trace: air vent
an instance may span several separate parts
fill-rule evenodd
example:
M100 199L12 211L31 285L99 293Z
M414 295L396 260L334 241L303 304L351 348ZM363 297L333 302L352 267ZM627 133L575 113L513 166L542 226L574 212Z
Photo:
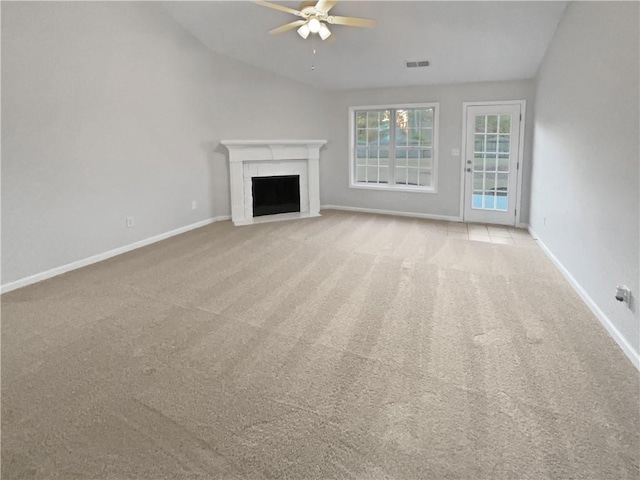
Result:
M426 61L407 61L406 63L406 67L409 68L425 67L429 66L429 61L424 60Z

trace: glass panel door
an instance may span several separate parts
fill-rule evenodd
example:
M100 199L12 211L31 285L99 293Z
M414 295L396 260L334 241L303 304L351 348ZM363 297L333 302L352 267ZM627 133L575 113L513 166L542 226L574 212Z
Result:
M518 168L519 162L520 104L507 104L505 105L471 105L466 108L466 122L465 189L464 221L515 225L515 206Z

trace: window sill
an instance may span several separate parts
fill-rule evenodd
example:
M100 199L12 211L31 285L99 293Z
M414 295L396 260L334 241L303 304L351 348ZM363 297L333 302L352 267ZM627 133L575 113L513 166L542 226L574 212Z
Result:
M375 190L379 191L400 192L427 193L437 193L437 188L433 187L422 187L400 186L395 185L391 186L385 185L368 185L364 184L350 183L349 188L356 189Z

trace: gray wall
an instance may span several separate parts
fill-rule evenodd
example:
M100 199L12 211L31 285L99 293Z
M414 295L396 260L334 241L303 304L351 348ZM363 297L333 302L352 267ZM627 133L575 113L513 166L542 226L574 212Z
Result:
M152 3L88 2L2 2L2 284L7 283L212 217L230 214L226 151L217 144L222 139L327 137L317 126L327 124L322 115L324 94L314 89L212 53ZM136 227L125 229L125 217L134 215ZM191 201L198 201L198 210L191 210Z
M639 186L639 4L635 2L577 2L569 5L539 72L537 86L534 154L530 224L540 239L582 287L637 353L640 345L638 303L640 299ZM635 296L634 312L614 299L615 286L623 283L631 288Z
M528 219L529 179L532 140L534 83L531 79L523 81L475 83L469 84L402 88L371 89L335 92L331 95L329 115L331 126L327 151L321 160L321 199L323 204L457 217L461 215L460 200L462 157L451 157L451 148L461 148L462 138L462 102L475 101L527 100L527 109L525 133L521 222L526 223ZM438 169L438 193L390 192L349 188L349 121L348 110L350 106L358 106L426 102L440 102L439 154Z

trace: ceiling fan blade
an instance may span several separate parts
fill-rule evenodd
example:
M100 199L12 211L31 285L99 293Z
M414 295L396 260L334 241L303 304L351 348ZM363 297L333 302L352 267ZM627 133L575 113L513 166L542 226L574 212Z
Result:
M331 24L335 24L352 26L361 27L372 27L376 25L378 21L370 19L352 17L334 16L327 16L327 22Z
M337 0L319 0L315 7L317 11L318 11L326 13L337 3Z
M298 27L306 23L306 20L298 20L286 24L268 31L269 34L278 34Z
M256 0L254 3L270 8L278 10L298 16L303 16L302 12L293 9L285 6L260 0Z

